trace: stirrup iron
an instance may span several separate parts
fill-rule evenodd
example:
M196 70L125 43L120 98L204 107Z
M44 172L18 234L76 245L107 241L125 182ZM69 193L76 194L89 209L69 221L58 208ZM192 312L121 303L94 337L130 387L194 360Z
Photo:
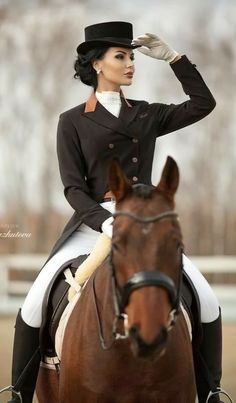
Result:
M21 393L16 391L13 386L10 386L6 387L0 390L0 394L1 394L5 392L10 392L18 397L19 401L19 403L23 403L23 402L22 398Z
M227 392L220 388L218 388L213 392L214 391L210 391L207 398L206 403L210 403L212 401L210 400L212 396L219 395L221 394L227 397L228 398L230 403L234 403L232 399Z

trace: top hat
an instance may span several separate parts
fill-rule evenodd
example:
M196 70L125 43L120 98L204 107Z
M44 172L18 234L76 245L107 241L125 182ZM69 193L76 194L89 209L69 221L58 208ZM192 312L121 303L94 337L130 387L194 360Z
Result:
M85 42L81 43L77 48L77 52L80 54L84 54L91 49L106 45L111 46L118 46L130 48L136 48L140 46L136 45L132 45L131 43L133 39L133 28L131 23L118 21L108 22L100 23L88 26L85 29Z

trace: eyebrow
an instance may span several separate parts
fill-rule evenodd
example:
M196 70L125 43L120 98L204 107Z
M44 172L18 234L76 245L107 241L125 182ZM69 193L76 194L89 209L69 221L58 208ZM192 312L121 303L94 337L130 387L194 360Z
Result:
M116 52L122 53L126 55L128 52L127 52L120 50L116 50ZM134 55L134 52L131 52L130 55Z

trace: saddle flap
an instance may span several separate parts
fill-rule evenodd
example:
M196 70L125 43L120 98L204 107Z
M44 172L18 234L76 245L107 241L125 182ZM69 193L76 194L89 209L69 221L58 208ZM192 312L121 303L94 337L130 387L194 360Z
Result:
M185 271L183 271L183 278L181 294L181 301L184 307L188 313L191 323L192 328L193 342L194 345L199 345L201 341L202 336L202 332L200 312L200 303L198 294L196 289L192 281Z
M64 271L68 268L70 269L73 275L74 275L77 269L83 262L87 257L89 255L82 255L75 258L69 260L62 264L59 268L56 273L53 277L48 286L44 297L42 311L42 324L40 330L40 347L42 355L55 356L55 349L54 345L55 339L55 335L60 318L65 309L69 302L67 296L70 285L65 281Z

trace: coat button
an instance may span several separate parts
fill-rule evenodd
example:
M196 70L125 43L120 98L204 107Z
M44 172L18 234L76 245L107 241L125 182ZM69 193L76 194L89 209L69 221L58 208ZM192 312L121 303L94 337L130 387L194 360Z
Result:
M135 137L133 138L132 139L133 144L134 143L138 143L138 139Z
M137 157L133 157L132 160L132 162L137 163L138 162L138 158Z
M133 176L132 180L135 182L139 181L138 180L138 177L134 176Z
M111 149L115 148L114 147L114 144L112 143L110 143L108 147Z

